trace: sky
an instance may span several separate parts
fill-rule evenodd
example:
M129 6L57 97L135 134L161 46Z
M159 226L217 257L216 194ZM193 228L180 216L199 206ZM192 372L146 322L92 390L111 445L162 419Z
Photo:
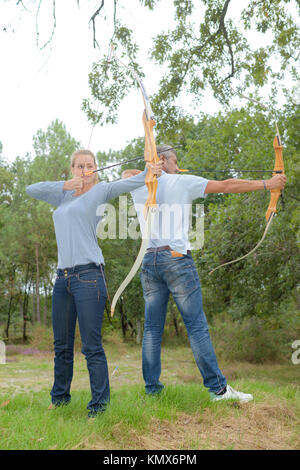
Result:
M31 0L22 0L25 7L33 13L16 6L16 2L4 2L0 7L0 61L1 65L0 84L0 142L2 142L4 157L10 161L29 152L33 154L32 141L38 129L46 130L52 121L58 119L64 123L68 132L85 147L89 147L93 152L122 149L130 140L144 135L142 123L143 104L140 92L133 90L120 107L118 124L93 127L81 109L83 99L90 97L88 85L88 76L93 62L97 62L101 57L101 52L93 48L92 31L88 24L98 2L80 2L81 9L76 8L76 0L66 0L57 3L57 25L54 36L50 44L41 50L44 43L49 39L52 29L50 1L44 0L45 9L40 11L37 22L39 35L39 44L37 44L35 11L37 6L31 6ZM146 76L144 84L149 95L155 92L159 79L159 69L155 74L153 64L147 60L146 51L151 45L151 38L160 31L166 28L166 17L172 23L170 12L172 8L172 0L164 0L159 10L145 14L145 9L141 8L137 0L131 0L130 10L120 7L120 14L134 25L134 34L141 48L141 65ZM105 10L106 21L97 19L98 33L97 39L103 51L107 51L113 27L112 10ZM217 108L217 104L211 100L209 107L213 110ZM8 25L4 32L3 25ZM131 6L135 2L135 9Z
M56 16L57 24L53 39L45 48L41 49L44 43L50 38L52 29L52 0L43 0L37 21L35 14L38 2L32 4L34 0L23 0L24 8L16 5L16 0L2 0L0 7L0 62L1 66L0 83L0 140L3 146L3 156L11 162L18 156L24 156L27 152L35 154L32 147L33 137L39 129L45 131L52 121L58 119L64 123L68 132L84 147L90 148L95 154L97 151L120 150L133 139L144 135L142 120L143 104L140 92L133 90L120 106L119 119L118 124L93 127L81 109L83 99L90 97L88 78L92 63L102 59L102 52L107 53L110 39L113 31L113 20L112 1L106 1L102 17L97 19L97 39L102 51L93 47L92 29L89 20L100 2L95 0L79 2L80 10L75 0L65 0L56 3L57 7ZM145 74L144 84L149 95L157 91L161 70L148 60L147 53L152 44L152 37L172 26L173 0L163 0L153 12L147 12L140 4L138 0L125 1L117 9L125 24L131 24L134 31L134 36L140 47L139 62ZM220 106L208 93L199 111L208 111L212 114L219 110ZM236 4L233 13L238 14ZM258 45L261 38L257 37ZM37 44L37 29L39 40Z

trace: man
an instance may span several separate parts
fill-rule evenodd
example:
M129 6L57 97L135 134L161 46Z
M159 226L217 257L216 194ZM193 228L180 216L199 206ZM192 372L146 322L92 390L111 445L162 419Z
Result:
M145 316L142 352L143 375L147 394L158 394L164 387L159 379L161 372L161 344L170 292L171 293L184 321L195 360L203 379L204 386L208 389L212 401L231 399L247 402L253 399L252 395L234 390L228 383L219 368L209 333L207 322L202 305L202 297L199 277L192 258L188 238L189 223L185 208L191 205L192 201L200 197L204 198L210 193L240 193L268 189L284 188L286 180L285 175L279 174L266 181L231 179L220 181L212 181L193 175L177 175L178 169L176 153L174 149L170 150L171 146L157 146L157 151L162 162L163 173L158 181L157 194L158 213L152 227L148 250L143 260L141 278L145 303ZM131 192L142 230L144 226L143 207L147 198L147 187L143 186ZM124 178L137 174L138 170L128 170L122 173ZM175 209L173 215L170 207Z

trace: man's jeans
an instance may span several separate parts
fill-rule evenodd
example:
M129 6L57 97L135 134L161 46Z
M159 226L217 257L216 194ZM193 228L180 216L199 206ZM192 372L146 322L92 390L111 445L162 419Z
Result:
M158 393L164 386L159 380L161 372L161 344L170 292L171 292L184 321L195 360L203 379L204 386L211 392L220 392L226 385L226 380L219 368L209 334L207 322L202 305L202 296L199 278L191 254L180 257L172 257L171 252L167 251L150 252L145 255L143 262L141 275L145 304L145 320L142 353L143 375L146 387L146 393L153 394Z
M57 405L68 403L71 399L70 390L73 374L74 344L76 320L78 318L80 332L82 343L82 352L85 356L89 373L92 398L87 407L90 411L103 411L110 398L108 371L106 357L102 346L101 333L103 314L107 295L103 268L92 263L57 271L57 278L54 286L52 304L52 321L54 336L54 349L55 353L54 366L54 384L51 392L52 402Z

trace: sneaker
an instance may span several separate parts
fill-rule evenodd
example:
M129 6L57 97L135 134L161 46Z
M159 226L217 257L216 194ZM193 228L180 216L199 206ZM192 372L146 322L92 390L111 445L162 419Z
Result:
M211 400L214 401L227 400L232 399L237 400L241 402L248 402L252 400L253 396L250 394L246 394L235 390L229 385L227 385L227 389L225 393L221 395L218 395L214 393L210 393Z
M160 382L159 382L154 386L146 386L145 388L145 392L147 396L156 396L160 395L164 388L164 385Z
M97 417L99 415L105 412L106 408L107 408L107 404L102 404L100 407L96 408L89 409L88 416L89 419L93 419Z
M54 403L51 403L48 408L48 410L53 410L59 407L63 406L67 406L70 402L70 400L62 400L62 401Z
M90 420L94 419L98 416L104 413L105 410L103 409L101 410L92 410L88 412L88 419Z

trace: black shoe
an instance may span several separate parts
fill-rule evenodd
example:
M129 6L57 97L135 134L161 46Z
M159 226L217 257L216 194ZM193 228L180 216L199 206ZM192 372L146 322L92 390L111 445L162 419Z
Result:
M98 409L93 409L88 412L88 418L91 419L96 418L96 416L101 414L106 410L106 406L104 406Z

